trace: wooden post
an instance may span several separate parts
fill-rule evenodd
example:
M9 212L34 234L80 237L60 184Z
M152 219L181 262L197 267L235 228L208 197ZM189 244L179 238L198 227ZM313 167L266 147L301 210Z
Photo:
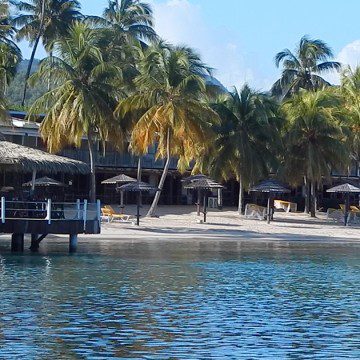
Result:
M46 220L48 220L48 224L51 224L51 209L52 205L51 203L51 199L48 199L47 201L47 205L46 212L47 210Z
M270 191L268 196L267 211L267 223L270 224L271 216L271 194Z
M222 188L220 188L217 190L218 196L218 200L217 198L218 204L218 209L221 210L223 206L223 199L222 192Z
M31 241L30 250L33 251L37 251L39 249L38 234L31 234Z
M139 190L137 193L137 220L136 225L139 226L140 220L140 211L141 193Z
M123 190L120 190L120 205L121 213L125 212L123 211L124 207L124 194Z
M11 247L11 251L14 252L23 252L24 250L24 234L22 233L14 233L12 234Z
M206 188L204 192L203 205L203 211L204 219L204 223L206 223L207 206L206 202L207 202L206 190Z
M76 252L77 248L77 244L78 236L77 234L70 234L69 237L69 252L72 253Z
M83 228L84 232L86 232L86 228L87 214L88 201L86 200L84 200L83 211Z
M35 187L36 173L37 173L36 170L33 170L32 175L31 188L31 192L33 193L35 189Z
M351 194L347 193L345 195L345 202L344 219L344 225L347 226L348 224L349 205L350 203L350 195Z
M5 221L5 197L1 197L1 221L4 225Z
M198 187L197 192L197 216L200 216L200 212L201 196L200 190Z

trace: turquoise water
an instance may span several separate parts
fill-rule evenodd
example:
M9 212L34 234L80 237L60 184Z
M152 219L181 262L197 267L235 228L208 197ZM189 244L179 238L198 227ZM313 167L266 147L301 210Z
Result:
M49 359L274 359L360 359L360 246L318 245L314 244L252 245L234 242L192 243L146 243L128 244L80 242L79 251L76 255L66 255L66 245L46 242L41 254L12 255L8 251L8 242L0 242L0 358Z

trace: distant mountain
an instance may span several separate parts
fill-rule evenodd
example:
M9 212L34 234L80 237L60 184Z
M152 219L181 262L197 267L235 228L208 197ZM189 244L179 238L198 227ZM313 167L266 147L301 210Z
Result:
M19 65L17 74L11 83L7 91L7 98L10 108L17 109L21 106L22 97L27 68L29 60L23 60ZM43 82L37 84L33 87L28 87L26 99L26 106L30 105L39 97L44 94L47 90L47 84ZM32 69L32 73L36 71L39 66L40 60L35 59L33 63Z

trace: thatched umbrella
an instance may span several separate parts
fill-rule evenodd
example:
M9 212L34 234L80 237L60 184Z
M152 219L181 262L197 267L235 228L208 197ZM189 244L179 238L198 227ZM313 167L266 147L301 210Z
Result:
M159 189L145 182L139 181L135 181L137 182L131 182L127 184L121 186L117 188L119 191L130 192L136 192L137 194L137 215L136 213L137 219L137 223L135 224L139 225L140 223L140 197L142 192L147 192L158 191Z
M42 187L49 187L53 186L58 187L63 187L67 186L63 183L49 177L44 176L46 177L37 178L34 183L31 181L22 184L23 187L30 187L34 185L36 188L37 186Z
M202 190L223 189L224 187L222 185L207 177L204 177L197 180L188 183L188 184L183 187L186 189L197 189L198 191ZM207 195L205 190L203 200L203 208L204 222L206 222L207 206Z
M108 185L107 184L111 185L126 184L132 182L136 182L137 180L131 177L124 174L121 174L103 181L102 180L102 184ZM118 190L120 191L120 206L122 212L124 208L124 193L122 190Z
M32 173L32 189L33 191L36 177L36 173L40 171L48 173L63 173L76 174L74 173L87 174L90 172L90 168L86 163L68 158L52 154L36 149L31 148L6 141L0 141L0 169L9 169L16 172L28 172Z
M267 193L268 193L267 214L267 222L269 225L271 218L271 202L273 194L289 193L291 192L285 185L278 181L273 179L269 179L264 181L263 181L259 184L251 188L250 191L254 192Z
M181 180L181 181L185 187L186 186L196 181L206 179L212 180L209 177L203 174L195 174L197 175L192 175ZM201 194L201 190L199 187L197 190L197 203L196 201L197 209L197 216L200 216L200 212Z
M346 226L348 222L348 217L350 205L350 194L353 193L360 193L360 188L357 187L348 183L346 183L331 188L327 190L327 192L332 193L341 193L345 194L345 200L344 221L344 225Z

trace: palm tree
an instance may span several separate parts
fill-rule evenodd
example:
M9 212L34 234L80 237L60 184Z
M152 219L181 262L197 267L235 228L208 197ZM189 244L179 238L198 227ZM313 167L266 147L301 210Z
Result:
M346 120L349 131L348 132L348 139L352 158L360 165L360 67L357 67L353 70L349 67L344 70L342 75L341 82L341 93L344 97L345 103L345 108L347 112Z
M14 77L16 73L18 65L22 58L20 48L14 43L15 30L11 23L11 18L9 8L9 3L6 1L0 1L0 118L3 120L8 118L7 110L8 106L6 99L7 88L10 82Z
M54 44L54 51L56 56L46 58L41 62L39 70L29 80L34 81L42 80L52 76L57 87L36 100L30 109L30 115L45 111L46 115L41 125L40 130L50 152L57 152L69 145L80 147L83 137L87 137L91 170L91 186L90 199L94 202L96 197L95 174L94 143L96 139L111 142L116 148L121 148L123 141L123 135L118 122L114 115L115 99L117 91L113 84L113 80L121 76L121 72L115 65L104 62L99 46L99 33L83 23L76 22L70 29L67 37L58 39Z
M341 125L341 115L338 109L341 105L341 99L333 93L328 91L309 92L303 91L283 104L283 108L288 120L288 124L287 135L285 139L286 148L285 167L287 171L287 178L297 183L305 177L306 181L311 183L311 216L315 217L315 211L316 185L322 182L323 177L330 178L331 172L334 169L346 168L349 158L344 136Z
M276 163L276 155L281 145L279 130L281 124L278 114L278 104L267 95L255 91L245 84L239 92L236 88L229 94L221 98L213 105L213 109L218 113L221 119L221 125L216 129L217 137L213 154L209 157L210 161L207 165L210 172L216 177L220 177L226 180L231 176L235 176L239 182L239 191L238 212L242 214L243 204L243 195L244 185L249 185L266 176L271 169L275 169Z
M108 5L104 11L102 18L94 16L87 17L113 34L112 42L118 45L124 43L128 43L134 41L154 41L158 39L154 28L153 13L150 5L139 0L108 0Z
M51 51L54 42L61 37L66 35L72 23L81 18L80 5L77 0L30 0L29 2L21 1L14 2L16 6L21 13L14 20L14 24L18 27L17 38L19 40L26 39L33 47L26 74L23 94L22 105L23 107L25 102L27 89L27 84L38 45L41 39L47 50Z
M1 96L4 97L9 83L12 80L16 73L17 67L22 58L20 49L14 42L15 33L15 29L11 24L11 19L8 2L2 1L0 3L0 88Z
M190 166L190 162L206 152L213 139L212 123L219 121L216 113L202 101L202 97L206 90L204 76L209 70L201 61L198 55L188 48L184 47L175 47L162 42L148 47L139 63L139 74L135 80L137 92L119 104L118 111L123 116L132 113L141 112L132 131L131 144L133 151L139 155L147 153L148 147L156 143L157 147L156 157L166 159L163 171L154 200L147 215L154 216L169 168L171 157L178 157L178 170L183 171Z
M283 63L283 68L281 77L273 86L271 90L273 95L281 98L288 97L293 94L299 92L300 89L311 90L316 90L331 85L319 75L334 70L339 70L342 65L338 62L328 60L334 57L331 48L324 42L317 39L310 39L306 36L301 38L299 45L293 54L288 48L276 54L275 59L275 63L278 68Z

